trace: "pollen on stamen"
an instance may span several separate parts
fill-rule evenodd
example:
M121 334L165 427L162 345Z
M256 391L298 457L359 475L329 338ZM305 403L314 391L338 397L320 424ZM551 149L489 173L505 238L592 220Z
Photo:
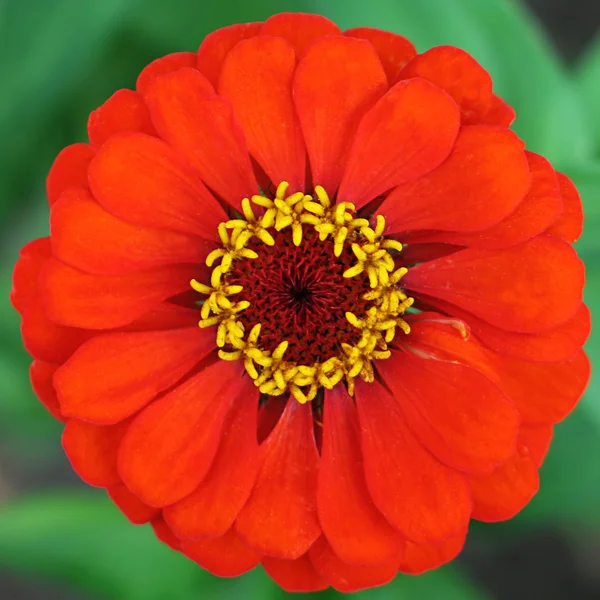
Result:
M243 199L241 217L219 224L218 233L223 245L206 256L206 263L212 270L209 284L192 280L191 287L206 297L201 308L200 328L216 326L216 343L222 360L242 360L246 371L262 394L279 395L290 393L300 404L313 400L321 388L330 389L344 381L352 396L356 377L368 382L374 379L373 362L390 357L388 346L398 329L408 335L410 327L401 315L413 304L399 284L407 268L396 269L393 254L403 250L400 242L384 237L385 217L377 214L373 227L368 219L355 217L355 206L347 202L333 203L323 187L316 185L314 197L301 191L289 193L289 183L281 182L273 198L258 195Z

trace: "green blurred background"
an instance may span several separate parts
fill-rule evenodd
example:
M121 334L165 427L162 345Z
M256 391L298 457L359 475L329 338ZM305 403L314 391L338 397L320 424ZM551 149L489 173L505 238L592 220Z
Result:
M594 38L600 24L599 0L527 0L546 25L546 33L522 2L497 0L226 0L0 0L0 282L2 286L0 313L0 595L3 600L89 600L106 598L122 600L273 599L286 596L259 569L236 580L219 580L157 543L148 529L131 526L100 492L80 484L61 452L59 427L38 403L30 390L27 371L29 360L20 343L18 318L7 303L12 266L23 243L48 232L44 179L55 154L68 143L85 140L86 116L118 88L133 87L138 73L150 60L173 51L195 50L208 31L236 22L258 20L285 10L321 12L344 28L366 25L393 30L410 38L420 51L446 42L468 49L493 75L497 91L518 109L516 128L531 150L544 154L576 181L583 195L587 217L586 233L578 245L588 267L587 301L594 310L600 303L600 37ZM522 515L508 523L496 525L473 524L465 552L454 565L420 577L399 577L387 587L357 594L361 600L394 598L456 600L501 599L591 600L600 598L600 378L596 376L578 410L557 429L554 445L542 472L542 490ZM600 335L593 335L588 347L593 363L600 363ZM331 598L339 595L326 591L318 597Z

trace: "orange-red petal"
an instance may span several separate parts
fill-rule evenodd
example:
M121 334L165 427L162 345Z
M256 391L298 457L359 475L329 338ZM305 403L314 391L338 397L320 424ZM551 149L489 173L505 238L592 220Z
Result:
M401 537L389 524L373 503L366 486L360 444L360 436L355 405L343 386L336 386L333 390L325 392L323 435L317 494L317 502L319 518L324 534L336 555L347 564L368 566L393 561L401 547Z
M46 189L48 201L51 206L66 189L73 187L86 187L88 184L88 168L96 152L94 148L87 144L77 143L66 147L60 152L54 161L51 168L46 181Z
M150 506L144 503L136 496L123 484L117 484L107 488L108 495L124 514L131 523L136 524L145 524L159 517L161 510Z
M152 528L157 538L172 549L179 552L181 551L181 541L176 537L162 518L156 518L151 523Z
M144 68L138 77L136 84L136 89L138 93L144 95L153 84L155 80L159 77L184 68L192 68L196 67L197 57L196 53L190 52L178 52L163 56L153 61Z
M102 105L90 114L88 121L88 135L91 145L98 148L111 136L122 132L138 132L155 135L155 130L150 118L149 112L141 95L134 91L127 89L121 89L116 92Z
M216 239L216 228L220 222L226 220L226 214L185 160L164 141L139 133L128 133L113 137L101 148L90 166L89 180L93 194L100 205L113 215L131 223L197 235L209 240Z
M437 544L428 544L420 545L407 541L401 555L400 561L397 566L399 571L406 574L416 575L441 566L456 558L464 546L466 535L466 531Z
M481 118L481 124L485 124L509 128L515 120L516 116L516 111L499 96L493 93L491 104L487 112Z
M266 556L262 560L263 567L268 575L284 590L291 593L320 591L328 588L328 585L316 571L307 554L305 554L294 560L287 560Z
M533 333L553 328L571 319L580 307L584 282L584 266L573 249L563 241L551 236L541 235L519 245L500 250L468 248L448 256L412 267L402 281L404 286L412 291L421 292L454 304L498 327L523 333Z
M339 200L353 203L359 207L401 183L423 176L438 167L449 155L455 142L460 123L460 114L456 104L449 95L424 79L418 78L400 82L390 89L361 120L352 144L339 189Z
M492 80L489 74L470 54L459 48L451 46L438 46L418 55L404 67L399 76L400 80L418 77L426 79L450 94L459 106L461 110L463 124L473 124L480 123L488 112L492 103Z
M315 41L306 51L297 66L293 87L295 103L307 148L314 185L322 185L331 196L337 189L343 173L344 165L352 139L361 118L387 89L387 83L385 73L372 46L367 41L340 37L327 37ZM348 81L355 82L349 87Z
M546 424L533 424L525 423L521 425L519 435L519 445L524 447L538 469L541 467L550 448L550 444L552 440L554 429L552 425Z
M564 209L562 214L553 225L549 228L547 232L560 238L569 243L573 243L577 241L581 235L583 230L583 208L580 194L571 179L563 173L557 173Z
M345 563L336 554L324 538L319 538L309 551L309 557L316 572L330 585L335 589L343 593L353 592L382 585L392 580L397 572L396 561L392 559L385 564L374 566L356 566Z
M244 544L233 528L219 538L211 538L195 541L181 541L181 550L186 556L215 575L223 577L234 577L242 574L254 568L260 563L261 555Z
M69 265L86 272L102 275L121 275L129 272L176 263L198 264L215 247L208 240L171 230L157 229L126 222L114 216L105 210L96 202L87 189L75 188L66 191L52 207L50 221L54 256Z
M196 327L169 331L126 333L111 333L94 337L78 349L75 353L57 372L54 378L62 412L66 415L98 423L114 423L122 420L134 413L151 401L158 393L174 384L184 375L214 347L214 335Z
M198 69L215 88L218 86L219 79L223 63L229 52L242 40L258 35L264 23L255 22L257 23L248 23L236 24L216 30L205 37L198 50L196 60L196 65Z
M64 422L65 418L60 411L60 407L53 384L53 377L57 367L54 365L40 360L36 360L31 363L30 370L30 378L33 390L40 401L57 420Z
M266 37L261 36L240 42L229 54L224 62L218 90L220 94L229 100L244 131L249 150L275 185L287 180L292 191L304 191L306 168L306 151L292 96L292 81L296 65L296 56L292 44L280 38Z
M413 435L400 410L398 401L378 382L368 383L358 381L356 385L356 398L362 437L362 446L367 486L375 504L382 512L389 522L409 539L418 543L426 543L443 540L464 530L467 526L471 510L471 497L466 476L442 464L427 451Z
M281 558L295 559L304 554L321 533L317 515L316 499L317 479L319 458L314 438L311 403L303 405L290 398L282 416L270 435L260 447L259 456L259 470L252 494L237 519L236 527L243 540L258 551Z
M391 32L369 27L358 27L344 31L345 36L368 40L374 47L378 55L387 76L388 81L390 85L394 85L398 81L400 73L404 66L416 56L416 50L413 44L406 38Z
M473 493L473 518L484 522L495 522L510 519L523 509L539 489L539 477L537 469L529 453L517 454L490 474L486 475L475 475L470 477L470 482Z
M164 76L155 81L145 96L155 126L160 135L194 167L206 185L232 206L238 208L243 198L259 193L247 148L243 131L235 116L231 105L226 99L215 95L209 82L197 70L184 69Z
M258 445L256 437L258 401L259 393L250 377L244 379L243 386L238 396L234 398L231 410L224 424L220 443L212 465L199 487L192 493L178 502L164 509L163 516L176 535L182 539L195 539L203 537L216 537L224 535L233 523L250 494L255 480L258 466Z
M386 199L379 210L386 218L387 231L392 232L417 230L476 231L493 226L511 214L523 199L531 184L531 180L523 143L512 131L484 126L470 126L461 129L452 152L438 168L418 179L399 185ZM452 235L442 239L424 237L426 241L439 241L463 245L459 236L457 242Z
M233 399L237 396L243 385L239 366L226 361L217 361L178 386L143 410L133 421L120 447L118 463L120 475L129 489L146 503L152 506L164 507L180 500L196 489L210 468L217 450L223 425Z

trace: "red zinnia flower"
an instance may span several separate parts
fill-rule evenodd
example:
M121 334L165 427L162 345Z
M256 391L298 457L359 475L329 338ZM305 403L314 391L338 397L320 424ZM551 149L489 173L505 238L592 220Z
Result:
M216 575L235 576L260 564L286 590L355 590L388 582L397 572L418 573L451 560L462 548L470 518L494 522L512 517L533 497L554 425L572 410L586 386L590 367L582 348L589 331L589 313L582 301L584 268L572 247L582 228L581 204L573 183L541 157L528 151L510 128L515 112L493 92L490 76L471 56L454 47L437 47L417 56L411 43L398 35L364 27L342 32L331 22L317 15L280 14L262 23L230 26L207 36L197 53L172 54L150 64L139 77L136 91L120 90L89 117L89 144L71 145L59 154L48 177L52 235L27 244L15 269L12 301L22 315L24 343L34 359L31 370L32 386L48 409L66 424L62 443L76 471L90 484L103 487L133 523L151 522L158 537Z

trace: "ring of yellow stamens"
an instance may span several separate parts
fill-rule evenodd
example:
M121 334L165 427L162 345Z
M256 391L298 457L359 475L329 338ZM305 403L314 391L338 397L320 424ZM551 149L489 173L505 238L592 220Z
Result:
M406 296L398 285L407 268L396 269L391 251L401 252L403 246L395 240L384 238L385 218L378 214L373 229L367 219L355 217L355 205L347 202L332 204L325 190L320 186L315 187L315 197L299 192L287 195L289 183L281 182L273 199L258 195L242 200L243 217L219 224L218 231L223 247L211 252L206 259L207 266L212 267L219 259L221 263L213 268L209 286L192 279L191 287L207 297L202 304L199 327L217 326L216 340L220 357L225 360L244 360L244 368L262 393L275 396L290 392L301 404L314 399L320 387L331 389L345 378L351 396L354 391L354 380L359 377L368 382L374 379L373 361L390 357L388 345L394 338L397 327L407 334L411 329L401 315L413 304L413 299ZM350 312L345 313L347 321L361 333L355 345L342 342L339 355L311 365L296 364L285 360L288 342L284 340L270 352L260 347L261 324L256 324L247 333L238 316L251 305L247 300L234 301L230 298L243 291L243 286L228 282L228 275L235 260L259 258L257 252L247 246L254 237L267 246L274 246L275 240L270 230L281 231L290 227L294 246L301 246L303 238L303 229L306 225L315 229L321 241L331 238L336 258L341 256L345 244L349 244L357 262L343 273L344 278L364 276L368 278L370 290L362 298L372 303L365 315L360 316Z

